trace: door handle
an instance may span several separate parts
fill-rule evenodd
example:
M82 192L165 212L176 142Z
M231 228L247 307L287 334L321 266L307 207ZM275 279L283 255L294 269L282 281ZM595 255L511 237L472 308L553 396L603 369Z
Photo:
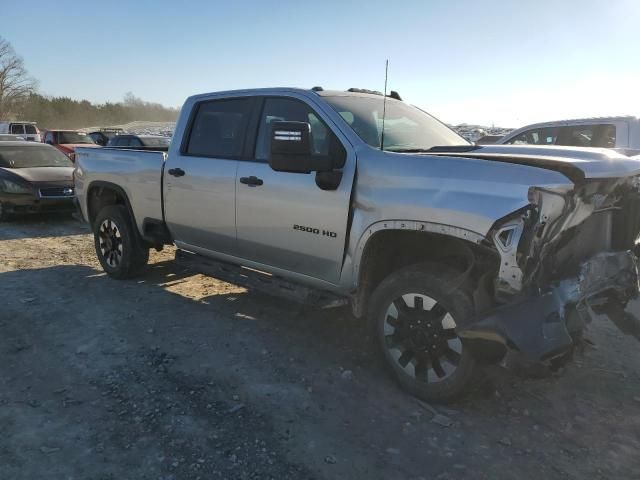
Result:
M251 186L260 186L264 184L263 180L254 176L249 176L251 177L241 177L240 179L240 183L245 184Z
M185 171L180 168L171 168L173 169L169 169L168 172L169 174L176 177L180 177L185 175Z

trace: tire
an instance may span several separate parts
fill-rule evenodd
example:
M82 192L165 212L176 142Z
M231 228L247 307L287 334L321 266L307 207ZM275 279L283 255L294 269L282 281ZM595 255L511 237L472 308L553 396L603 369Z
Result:
M117 279L125 279L132 278L140 274L147 264L149 256L149 249L144 247L133 222L126 208L121 205L111 205L103 208L98 214L94 223L94 242L97 256L104 271L111 277Z
M472 296L461 286L453 290L449 287L456 278L456 272L446 266L438 264L416 264L395 272L382 281L369 298L369 320L373 329L376 343L395 380L407 391L418 398L431 402L446 403L462 396L476 386L482 379L482 374L470 352L461 342L454 329L467 323L473 312Z

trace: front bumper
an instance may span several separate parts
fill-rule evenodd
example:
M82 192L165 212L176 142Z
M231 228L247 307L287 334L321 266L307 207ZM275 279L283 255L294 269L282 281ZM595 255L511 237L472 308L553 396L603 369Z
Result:
M73 201L73 197L67 198L46 199L28 195L12 195L10 199L9 196L2 199L3 208L7 213L20 215L25 214L32 214L54 212L72 212L76 210Z
M638 260L631 251L624 252L601 253L581 264L579 274L575 277L560 281L545 292L496 308L458 332L459 336L477 357L490 361L499 361L508 350L515 350L524 356L524 360L531 362L549 361L568 353L574 345L574 339L584 326L601 314L608 316L622 331L640 338L640 320L624 309L628 301L638 296L639 289L638 276Z

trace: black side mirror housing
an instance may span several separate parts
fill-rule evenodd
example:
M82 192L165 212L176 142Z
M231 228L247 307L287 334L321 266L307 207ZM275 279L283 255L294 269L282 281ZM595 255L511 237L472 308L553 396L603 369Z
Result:
M280 121L272 123L270 154L269 164L273 170L294 173L306 173L332 170L333 166L330 157L326 156L313 155L311 139L311 126L308 122Z

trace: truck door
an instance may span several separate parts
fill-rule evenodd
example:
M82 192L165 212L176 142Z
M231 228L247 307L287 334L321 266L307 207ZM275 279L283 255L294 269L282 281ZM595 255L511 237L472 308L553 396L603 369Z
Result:
M164 199L165 219L177 245L182 248L191 249L218 253L233 254L236 246L235 199L237 165L243 151L248 122L251 112L251 97L208 100L195 104L180 147L171 149L164 172Z
M348 225L349 205L355 169L355 157L346 140L332 122L301 98L279 96L265 98L258 122L255 150L250 160L239 162L236 189L236 219L239 255L254 262L334 283L338 281L342 264ZM337 190L328 191L320 189L315 183L315 173L308 174L276 172L268 164L271 128L270 123L274 121L301 121L310 123L314 150L318 154L327 154L331 140L339 141L348 153L341 182Z

